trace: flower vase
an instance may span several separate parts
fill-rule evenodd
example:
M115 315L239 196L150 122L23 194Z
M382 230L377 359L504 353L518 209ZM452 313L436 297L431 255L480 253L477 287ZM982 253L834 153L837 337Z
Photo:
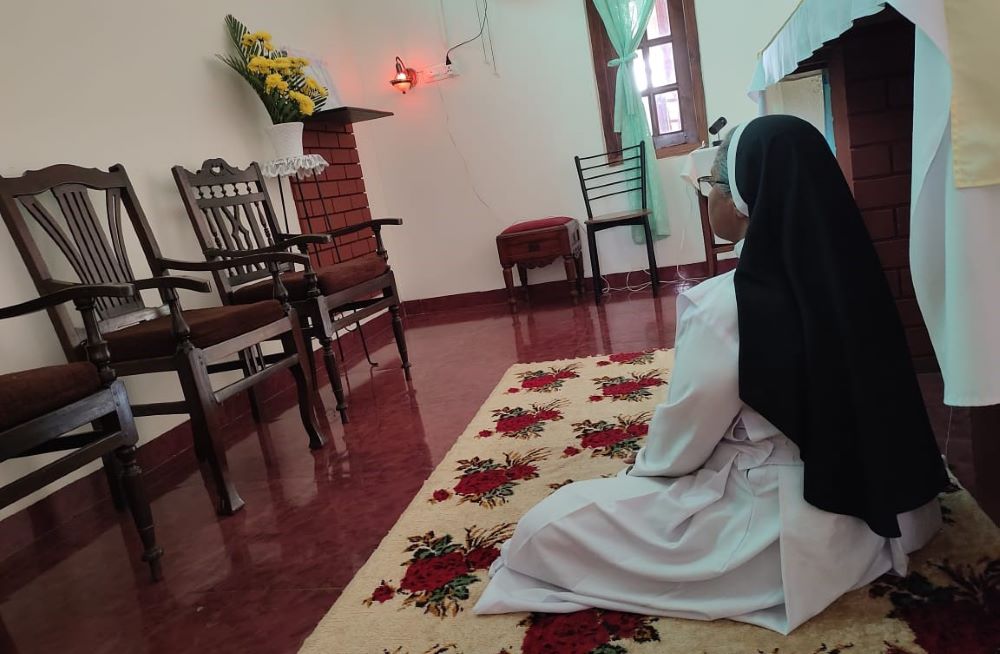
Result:
M275 158L279 160L303 156L303 132L304 126L303 122L291 122L271 125L267 131L268 136L275 153Z

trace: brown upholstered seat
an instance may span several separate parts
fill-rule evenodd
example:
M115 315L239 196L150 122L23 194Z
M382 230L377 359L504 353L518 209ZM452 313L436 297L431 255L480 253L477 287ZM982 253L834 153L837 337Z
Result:
M352 287L382 275L388 270L388 265L382 257L374 253L316 269L320 291L324 295L329 295ZM238 288L231 293L233 302L241 305L273 298L273 281L269 278L259 282ZM291 301L300 301L306 299L307 283L303 272L283 273L282 280L288 292Z
M89 396L102 388L97 369L91 362L77 362L0 375L0 431L26 422Z
M226 306L182 311L184 318L191 330L191 340L196 347L205 348L228 340L283 318L285 314L280 303L273 300L237 306ZM171 319L167 316L141 323L104 335L110 349L112 362L173 355L177 346L177 342L171 331Z

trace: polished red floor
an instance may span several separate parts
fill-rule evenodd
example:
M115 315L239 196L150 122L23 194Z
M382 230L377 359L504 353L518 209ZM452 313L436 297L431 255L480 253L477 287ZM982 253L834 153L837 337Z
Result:
M182 455L148 475L159 541L165 550L165 581L151 585L145 567L137 560L138 544L128 517L116 515L107 503L89 510L0 563L0 652L41 653L237 652L242 654L295 652L403 511L430 471L436 466L511 364L673 345L675 296L668 290L656 301L647 294L617 295L599 311L589 304L551 303L511 316L504 305L415 317L407 321L414 380L407 387L388 333L373 335L377 370L359 363L348 372L352 421L345 429L335 417L329 388L321 389L333 439L323 451L309 452L289 391L265 405L263 425L244 418L231 427L229 465L247 508L232 518L216 517L191 454Z

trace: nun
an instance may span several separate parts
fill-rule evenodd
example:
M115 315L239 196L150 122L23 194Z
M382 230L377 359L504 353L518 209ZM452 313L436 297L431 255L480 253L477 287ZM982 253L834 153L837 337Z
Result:
M677 298L676 360L666 401L655 409L645 446L618 477L577 482L563 487L527 512L491 569L491 581L473 610L480 614L528 611L558 613L594 608L703 620L732 619L788 634L846 593L890 572L906 574L908 555L926 544L942 525L937 496L947 483L947 475L929 423L894 302L853 196L824 137L808 123L792 116L766 116L737 127L727 138L715 163L709 206L712 227L720 237L737 242L737 270L703 282Z

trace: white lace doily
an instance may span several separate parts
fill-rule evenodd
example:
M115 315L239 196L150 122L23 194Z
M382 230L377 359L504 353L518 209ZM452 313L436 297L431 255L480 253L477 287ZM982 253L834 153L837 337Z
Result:
M300 179L320 174L330 165L321 155L315 154L305 155L281 158L264 163L261 167L262 173L268 177L290 177L294 175Z

